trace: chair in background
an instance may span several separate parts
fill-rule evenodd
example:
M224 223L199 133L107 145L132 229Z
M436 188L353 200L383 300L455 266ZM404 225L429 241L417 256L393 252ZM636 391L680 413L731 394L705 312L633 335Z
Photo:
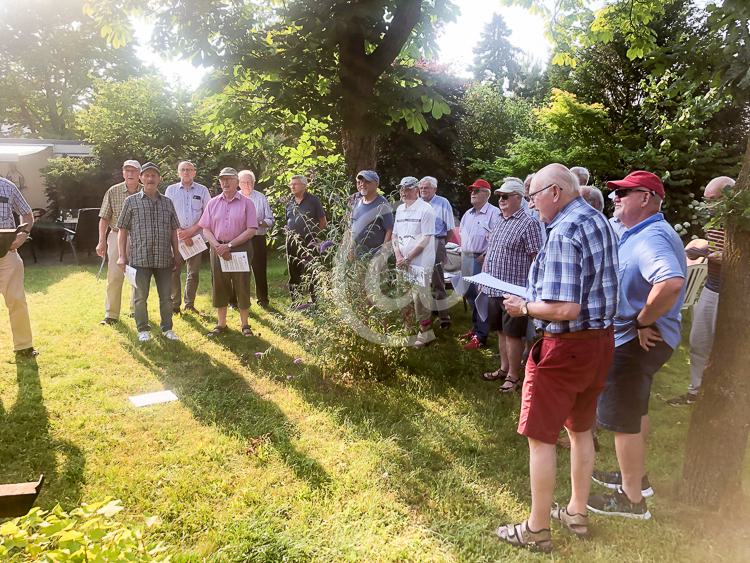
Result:
M692 307L698 299L699 295L707 276L708 266L704 261L703 263L696 263L688 265L685 294L685 299L682 308L683 310Z
M95 249L98 241L99 208L84 208L79 210L78 215L78 219L74 229L64 227L64 242L69 244L77 264L79 260L78 254L85 251L89 257ZM60 254L60 261L62 261L66 244L62 244Z

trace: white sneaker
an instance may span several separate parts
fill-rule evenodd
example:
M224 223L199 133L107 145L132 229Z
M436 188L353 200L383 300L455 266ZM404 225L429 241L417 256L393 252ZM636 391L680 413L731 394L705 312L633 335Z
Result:
M179 338L174 331L170 329L171 330L164 331L162 334L166 339L174 341L178 341L180 339Z
M413 347L417 348L421 348L426 346L430 343L436 339L433 329L428 331L420 332L419 333L414 343L413 342Z
M150 340L151 336L149 332L147 331L140 331L138 334L138 340L141 342L145 342Z

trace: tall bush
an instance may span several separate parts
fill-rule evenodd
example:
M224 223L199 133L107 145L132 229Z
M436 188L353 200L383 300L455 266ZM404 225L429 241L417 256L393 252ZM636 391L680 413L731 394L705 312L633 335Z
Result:
M45 192L49 202L49 207L56 211L63 209L78 209L86 207L98 207L101 203L103 195L110 184L110 175L103 171L98 160L85 160L80 158L64 157L50 159L47 166L42 171L46 187Z

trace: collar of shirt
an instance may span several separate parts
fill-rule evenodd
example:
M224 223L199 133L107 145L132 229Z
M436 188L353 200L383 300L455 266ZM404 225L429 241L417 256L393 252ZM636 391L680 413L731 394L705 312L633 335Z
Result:
M478 211L474 208L473 207L470 209L470 213L475 214L484 214L488 213L491 204L487 201L484 206Z
M165 197L161 192L157 190L155 199L160 199ZM144 190L141 190L138 194L141 198L148 197Z
M664 215L660 212L659 212L643 220L629 229L625 230L621 236L620 241L620 246L630 237L635 235L651 224L660 221L664 220Z
M564 221L567 215L582 205L587 205L583 199L579 196L578 196L561 209L550 224L546 226L546 231L549 233L557 224Z
M242 196L241 192L238 190L232 198L228 200L225 198L223 192L220 196L222 200L228 203L230 203L235 200L237 200L245 196Z

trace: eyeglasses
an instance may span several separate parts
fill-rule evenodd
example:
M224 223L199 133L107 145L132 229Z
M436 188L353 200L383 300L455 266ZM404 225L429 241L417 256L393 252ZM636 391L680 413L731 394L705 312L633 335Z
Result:
M648 193L654 196L654 192L647 190L631 188L619 188L614 191L615 196L620 199L625 198L629 193L634 192Z
M529 201L533 201L536 196L543 191L544 191L554 186L557 186L557 184L553 183L532 193L530 192L528 195Z

